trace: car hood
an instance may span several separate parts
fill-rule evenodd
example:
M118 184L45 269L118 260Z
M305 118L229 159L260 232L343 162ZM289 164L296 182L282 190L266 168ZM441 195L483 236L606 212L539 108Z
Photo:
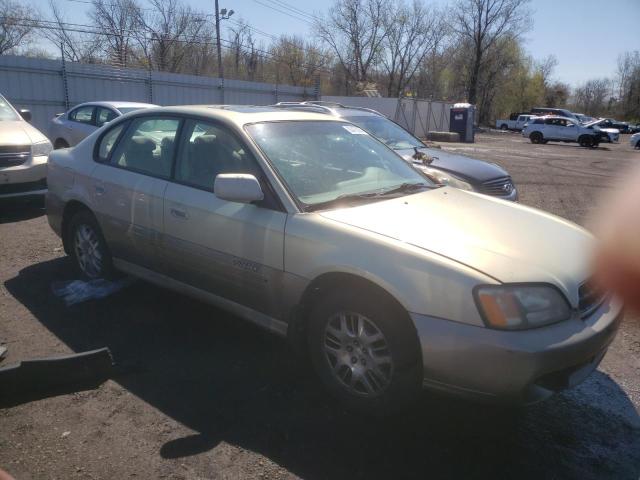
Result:
M509 175L506 171L499 166L495 164L465 156L450 153L442 150L425 147L418 150L434 158L430 166L449 172L459 177L472 183L480 183ZM405 159L412 162L415 153L414 149L404 149L395 151Z
M0 121L0 145L29 145L46 140L46 137L38 130L27 122L20 120L14 121Z
M550 214L524 206L449 187L443 187L421 193L354 207L322 212L323 217L403 242L446 257L479 271L501 282L541 282L552 283L564 291L571 303L577 305L579 285L589 277L590 269L589 260L594 239L587 231L572 223Z

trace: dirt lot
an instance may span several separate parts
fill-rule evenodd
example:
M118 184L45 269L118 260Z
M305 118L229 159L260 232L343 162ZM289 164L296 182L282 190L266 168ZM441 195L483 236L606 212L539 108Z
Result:
M95 389L70 393L0 410L0 465L19 479L124 478L206 479L265 478L484 478L640 478L640 320L630 314L599 370L583 386L525 410L511 411L425 396L419 407L394 420L375 420L347 414L328 400L305 365L294 359L284 342L219 310L140 282L106 299L67 307L50 293L53 281L74 278L69 262L63 255L59 239L52 233L39 209L5 209L0 213L0 339L10 350L4 365L24 359L109 346L120 366L117 376ZM582 223L602 191L615 183L630 163L640 161L640 152L632 152L624 135L621 144L588 150L571 145L531 145L516 134L482 134L475 145L449 144L443 147L496 162L510 170L520 190L522 202Z

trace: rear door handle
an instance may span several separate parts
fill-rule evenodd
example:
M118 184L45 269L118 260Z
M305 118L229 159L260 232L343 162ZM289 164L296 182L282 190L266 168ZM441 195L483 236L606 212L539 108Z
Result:
M188 215L186 211L174 208L171 208L170 211L172 215L173 216L177 218L184 219L188 219Z

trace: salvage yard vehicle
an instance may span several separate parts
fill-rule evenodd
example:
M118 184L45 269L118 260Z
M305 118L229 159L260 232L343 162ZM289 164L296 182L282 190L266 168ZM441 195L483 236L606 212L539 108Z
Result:
M575 119L555 116L545 116L536 118L527 124L521 133L524 137L529 138L532 143L537 144L541 143L545 144L550 141L571 142L576 142L585 147L597 147L601 140L603 135L606 136L597 126L586 126L579 124Z
M638 149L640 149L640 133L635 133L637 134L633 134L630 138L630 144L633 148Z
M46 192L47 185L46 178L46 169L47 157L52 148L50 141L37 129L28 123L32 117L30 111L24 109L19 112L0 94L0 199L31 198L41 198Z
M280 102L275 107L293 110L313 111L342 118L355 124L387 145L403 158L429 176L434 182L466 190L475 191L506 200L518 201L518 191L509 174L499 165L429 147L402 127L375 110L364 108L348 106L333 102L310 101L308 102Z
M512 130L521 131L527 123L531 118L535 118L535 115L519 115L516 120L512 120L500 119L496 120L496 128L502 130Z
M67 148L75 145L100 127L120 116L139 109L157 107L157 105L144 103L119 101L111 102L88 102L77 105L68 111L57 115L50 120L49 136L52 140L55 148Z
M580 383L597 367L616 333L622 314L621 302L593 287L590 256L594 238L579 226L545 212L460 189L436 185L382 143L356 125L331 115L264 107L225 107L189 106L140 111L118 119L72 148L53 151L49 163L48 221L81 273L91 279L121 271L215 304L280 335L287 337L299 352L307 352L322 383L351 408L378 414L399 408L426 388L484 400L528 404Z
M572 119L574 121L580 122L578 115L566 109L555 108L545 107L533 107L530 113L537 116L558 116Z

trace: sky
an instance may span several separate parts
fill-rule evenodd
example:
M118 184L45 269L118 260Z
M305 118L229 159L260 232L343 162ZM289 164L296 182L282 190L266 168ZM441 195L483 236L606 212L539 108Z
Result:
M626 51L640 50L640 0L531 0L533 29L524 36L525 49L537 60L554 54L558 61L553 78L576 86L591 78L615 77L618 55ZM311 15L325 13L335 0L298 1L294 0L219 0L220 8L234 9L232 20L244 19L253 27L271 35L296 34L308 38L311 34L311 25L304 20L309 18L302 15L289 16L282 12L292 12L277 4L282 1ZM91 6L78 0L56 0L65 12L67 21L77 23L87 23L86 13ZM206 13L214 13L214 0L182 0L187 4ZM40 12L47 16L49 8L49 0L32 0ZM428 3L442 6L447 4L447 0L424 0ZM267 44L270 40L267 36L261 36Z

